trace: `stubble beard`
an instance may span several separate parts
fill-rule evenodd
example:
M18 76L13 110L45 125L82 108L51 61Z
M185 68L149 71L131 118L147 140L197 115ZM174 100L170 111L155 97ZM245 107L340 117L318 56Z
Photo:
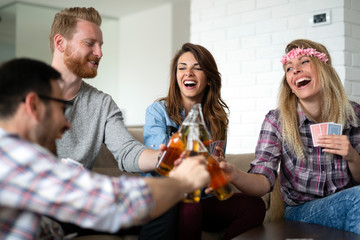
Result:
M47 149L51 152L56 156L57 156L56 136L57 135L55 131L53 127L53 121L51 117L52 115L52 108L51 110L49 106L46 106L46 112L43 121L36 127L35 131L36 135L36 139L35 142Z

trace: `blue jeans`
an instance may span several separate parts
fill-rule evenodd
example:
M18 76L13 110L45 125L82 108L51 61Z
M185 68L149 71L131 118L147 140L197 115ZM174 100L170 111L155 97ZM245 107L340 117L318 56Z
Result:
M336 193L330 196L310 201L298 206L286 206L284 219L296 221L312 223L348 231L353 233L360 234L360 186L356 186Z

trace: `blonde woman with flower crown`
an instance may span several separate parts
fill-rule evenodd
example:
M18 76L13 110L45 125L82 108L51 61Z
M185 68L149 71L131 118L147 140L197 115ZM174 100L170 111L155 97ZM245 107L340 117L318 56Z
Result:
M263 122L256 149L256 155L249 172L245 173L228 163L221 163L222 167L230 174L233 184L246 194L261 196L272 190L277 176L277 169L280 164L279 174L282 196L286 205L284 218L289 220L313 223L344 230L360 234L360 161L360 119L360 105L347 99L342 83L332 65L329 53L323 45L309 40L299 39L288 44L285 50L286 54L281 61L284 71L284 76L280 87L278 108L269 112ZM341 135L322 135L315 147L312 140L311 125L327 122L333 122L341 125L343 130Z

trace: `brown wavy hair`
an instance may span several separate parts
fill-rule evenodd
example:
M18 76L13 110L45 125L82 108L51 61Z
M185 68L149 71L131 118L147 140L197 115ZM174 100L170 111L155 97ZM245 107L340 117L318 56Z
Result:
M319 52L327 54L328 59L327 64L315 57L309 57L317 70L318 77L321 87L321 91L320 93L322 97L321 109L322 119L323 122L334 122L344 125L347 119L352 119L356 121L356 117L353 109L347 97L340 79L332 65L330 54L324 45L305 39L297 39L288 44L285 49L286 54L295 48L314 48ZM305 153L303 143L302 143L298 127L299 122L297 110L299 100L295 94L292 91L286 80L286 70L284 65L285 74L282 79L279 94L278 102L281 119L280 118L283 139L299 158L305 158Z
M204 118L208 127L211 132L212 138L214 141L227 138L226 137L228 126L228 117L229 109L226 103L221 99L221 75L218 71L217 65L213 56L207 49L200 45L196 45L191 43L185 43L180 50L179 49L171 61L170 72L170 84L168 94L168 96L157 100L160 101L165 99L167 106L167 111L170 118L180 125L183 120L180 113L183 108L181 93L177 81L177 67L180 56L187 52L191 52L197 60L205 75L209 84L205 89L205 93L201 102Z
M67 39L71 39L76 30L77 24L79 20L83 20L91 22L99 26L101 25L102 19L100 15L97 10L91 7L87 8L83 7L75 7L71 8L66 8L57 13L56 14L53 21L49 38L50 48L52 55L54 51L54 38L56 34L60 34Z

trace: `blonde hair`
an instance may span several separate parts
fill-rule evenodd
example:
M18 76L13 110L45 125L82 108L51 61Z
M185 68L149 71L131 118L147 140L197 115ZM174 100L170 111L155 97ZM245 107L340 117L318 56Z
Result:
M304 39L297 39L288 44L284 51L287 53L295 48L313 48L320 52L325 53L328 58L328 62L324 63L315 57L310 57L312 62L317 70L318 77L321 87L321 94L322 98L321 107L322 122L333 122L345 125L347 119L352 119L356 121L356 117L353 109L347 97L340 79L332 65L330 55L325 46L319 43ZM295 94L293 94L291 89L286 80L286 74L284 74L280 88L278 101L283 141L287 143L290 149L300 158L305 158L305 153L303 143L302 143L299 131L299 122L297 110L299 100Z
M67 39L71 39L76 30L77 24L79 20L83 20L91 22L99 26L100 27L102 20L100 15L97 10L91 7L87 8L83 7L82 8L78 7L71 8L66 8L61 11L55 15L52 25L51 31L49 37L50 48L52 55L54 51L54 38L56 34L60 34Z

